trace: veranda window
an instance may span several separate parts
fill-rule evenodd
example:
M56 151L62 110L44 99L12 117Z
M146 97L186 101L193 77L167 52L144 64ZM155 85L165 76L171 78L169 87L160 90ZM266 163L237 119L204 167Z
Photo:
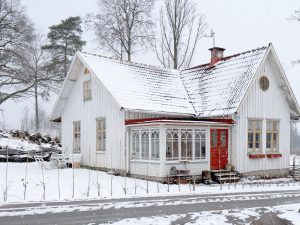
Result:
M132 131L132 159L139 159L140 147L140 135L138 130L134 131Z
M262 150L261 138L262 136L262 121L260 120L249 120L248 123L248 151L251 152L261 152Z
M78 153L80 153L81 149L80 151L80 138L81 134L80 129L81 131L80 126L80 121L75 121L77 122L73 122L73 152Z
M206 159L206 134L205 130L195 130L195 159Z
M178 129L168 129L166 135L166 159L169 160L178 160L179 153L179 140Z
M266 145L267 151L272 152L278 152L279 150L279 121L269 120L267 120L266 125L267 130L266 131Z
M96 150L99 151L106 151L106 122L105 118L101 118L103 119L97 119L96 122Z
M192 130L186 130L182 129L181 132L181 160L191 160L192 158L192 145L193 141L192 136Z
M145 132L145 130L141 132L141 159L149 159L149 132L147 129Z
M157 130L152 130L151 133L151 160L158 160L159 158L159 131Z

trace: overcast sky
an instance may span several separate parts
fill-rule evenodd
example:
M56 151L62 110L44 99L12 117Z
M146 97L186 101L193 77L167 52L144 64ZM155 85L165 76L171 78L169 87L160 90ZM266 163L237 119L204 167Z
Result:
M292 22L287 20L293 13L296 9L300 8L300 0L294 0L281 1L267 0L198 0L198 5L199 11L204 14L209 28L207 32L212 28L216 34L216 46L226 48L225 56L266 45L270 42L272 42L284 68L287 76L298 100L300 103L300 65L291 66L293 60L300 59L300 22ZM71 16L83 16L87 13L96 12L97 8L96 0L21 0L26 7L29 16L36 25L36 27L47 34L49 25L57 24L61 20ZM19 128L22 112L25 105L33 109L33 101L29 100L21 103L8 102L1 106L4 110L4 118L0 116L0 120L5 119L7 128ZM211 38L205 38L199 42L198 50L193 62L194 65L205 63L209 60L209 53L207 49L213 46ZM153 53L149 52L132 57L134 61L158 65L158 62ZM88 43L84 50L90 52L100 53L92 34L85 34L84 38ZM49 103L43 103L43 106L49 113L54 103L55 96ZM163 0L156 0L159 2Z

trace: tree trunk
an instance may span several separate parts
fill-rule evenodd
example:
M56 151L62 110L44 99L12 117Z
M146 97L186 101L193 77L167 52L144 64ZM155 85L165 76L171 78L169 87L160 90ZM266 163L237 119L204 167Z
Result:
M35 131L37 132L39 129L39 114L38 109L39 111L38 106L38 91L37 76L35 81L36 83L34 87L35 103Z

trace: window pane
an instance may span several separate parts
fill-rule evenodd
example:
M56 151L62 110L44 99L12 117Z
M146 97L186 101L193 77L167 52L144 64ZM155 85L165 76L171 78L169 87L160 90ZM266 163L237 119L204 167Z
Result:
M200 139L195 139L195 159L200 159L201 155L201 143Z
M248 148L251 149L253 148L253 133L248 133Z
M201 159L206 159L206 140L202 140L201 143Z
M172 158L172 140L167 140L166 145L166 149L167 147L166 152L166 156L167 160L173 159Z
M274 127L273 126L274 131L278 132L279 130L279 121L274 121L273 125Z
M226 147L227 145L227 138L226 131L223 131L222 129L221 134L221 138L220 136L221 140L221 147Z
M141 142L142 147L141 151L141 155L142 159L149 159L149 131L142 131Z
M213 130L211 136L212 134L212 147L215 147L213 148L217 147L217 141L218 143L217 136L217 130Z
M80 135L81 137L80 130L80 123L79 121L77 122L73 122L73 151L78 152L80 152Z
M255 121L255 128L257 131L261 130L262 124L262 122L260 121Z
M253 122L254 121L250 120L248 122L248 130L253 130Z
M167 129L167 132L166 153L167 160L178 160L178 144L179 140L178 135L178 129Z
M174 139L173 146L173 160L178 160L179 158L179 140L178 139Z
M278 150L278 142L279 144L278 139L278 135L279 134L275 133L273 135L273 149L274 151Z
M272 131L272 121L267 121L266 126L267 131Z
M181 133L181 160L191 160L192 158L192 130L188 129L190 130L182 130Z
M255 136L255 148L258 149L260 148L260 133L256 133Z
M271 139L272 133L267 133L266 140L266 148L271 148Z
M206 131L202 130L200 130L196 129L195 132L195 139L194 137L195 143L195 159L205 159L206 157Z
M151 159L159 159L159 131L152 131L151 134Z
M139 131L133 131L132 134L132 158L134 159L138 159L139 157Z

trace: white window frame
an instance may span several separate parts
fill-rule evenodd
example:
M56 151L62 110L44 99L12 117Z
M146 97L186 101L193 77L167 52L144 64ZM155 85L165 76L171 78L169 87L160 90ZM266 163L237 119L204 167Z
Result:
M151 160L159 160L160 158L160 133L159 129L150 129L150 148L149 148ZM155 135L153 138L153 134ZM155 156L158 155L158 157ZM158 134L158 138L157 136ZM155 153L157 154L154 154Z
M193 156L194 148L193 150L194 140L193 133L193 129L185 128L180 130L180 161L189 161L193 160ZM191 151L189 154L189 146ZM183 150L185 147L185 155Z
M131 160L151 161L156 161L160 160L160 135L159 129L155 128L149 128L147 129L143 128L136 129L138 128L136 128L131 130ZM158 146L157 144L158 149L156 149L156 150L158 154L159 158L153 157L152 156L152 133L158 133L158 139L155 140L158 141ZM139 150L138 155L134 155L135 149L135 143L134 134L137 134L138 132L139 138L138 142ZM148 153L147 151L145 156L143 153L144 147L145 147L144 143L147 143ZM142 138L143 132L144 134L147 133L148 135L147 140Z
M73 124L73 153L80 153L81 151L81 122L79 121L74 121Z
M280 138L279 140L280 134L280 120L272 119L266 119L266 152L279 152L279 146ZM268 142L267 138L268 134L271 134L271 144L270 142L271 147L269 148L268 149L267 142ZM274 134L277 134L277 146L274 146ZM271 130L268 130L268 122L272 123L271 126ZM274 127L274 123L278 124L276 126L277 129L275 131Z
M180 158L180 148L179 146L181 142L180 141L180 130L179 128L175 128L173 129L167 129L166 131L166 160L169 161L179 160ZM174 134L177 134L177 141L175 138L175 140L177 143L177 157L173 156L175 155L174 152ZM171 143L171 155L169 156L167 155L168 153L167 146L168 148L168 141L172 142ZM168 134L169 133L173 133L170 139L167 138Z
M205 160L207 157L207 134L206 130L200 129L194 129L194 159L197 160ZM199 151L199 157L196 157L196 140L198 140L200 148ZM202 147L206 148L205 149L205 153L203 155L202 148ZM196 135L199 135L199 138L196 139ZM203 145L203 141L204 143L204 147Z
M204 127L186 127L182 128L174 127L168 127L166 130L166 161L169 162L191 161L206 161L208 157L209 151L208 153L209 147L209 142L208 137L209 139L209 133L208 128ZM182 139L181 135L182 131L187 131L187 130L192 132L192 157L188 159L186 158L182 158L182 149L181 145ZM173 146L172 149L172 153L171 157L167 156L168 139L167 137L169 131L178 131L178 138L177 142L178 144L178 157L172 157L174 155L173 150ZM202 132L205 136L201 143L202 146L203 141L205 144L205 157L197 158L196 159L195 148L195 134L198 132ZM202 152L199 153L202 154Z
M140 159L145 160L149 160L150 154L149 155L150 151L150 140L149 135L150 137L150 131L147 129L143 129L140 131L141 137L140 135L141 150Z
M106 145L107 136L106 119L106 118L102 117L104 118L97 118L96 121L96 151L99 152L105 152L107 144ZM100 123L100 127L99 125Z
M247 148L249 153L262 153L262 146L263 128L263 120L261 119L248 119L247 136ZM249 147L249 133L252 133L253 137L252 138L252 148ZM260 138L259 142L259 148L256 148L256 144L257 142L256 137L258 133ZM256 123L260 123L260 130L256 129ZM250 131L249 126L250 123L252 123L252 132L248 132Z
M140 142L141 144L140 130L136 130L136 129L131 131L131 159L137 160L140 159L141 150L141 146ZM137 134L138 136L138 141L135 140L135 136L133 135ZM139 149L135 149L136 145L138 148ZM138 143L138 145L135 144ZM137 150L139 151L136 151Z

